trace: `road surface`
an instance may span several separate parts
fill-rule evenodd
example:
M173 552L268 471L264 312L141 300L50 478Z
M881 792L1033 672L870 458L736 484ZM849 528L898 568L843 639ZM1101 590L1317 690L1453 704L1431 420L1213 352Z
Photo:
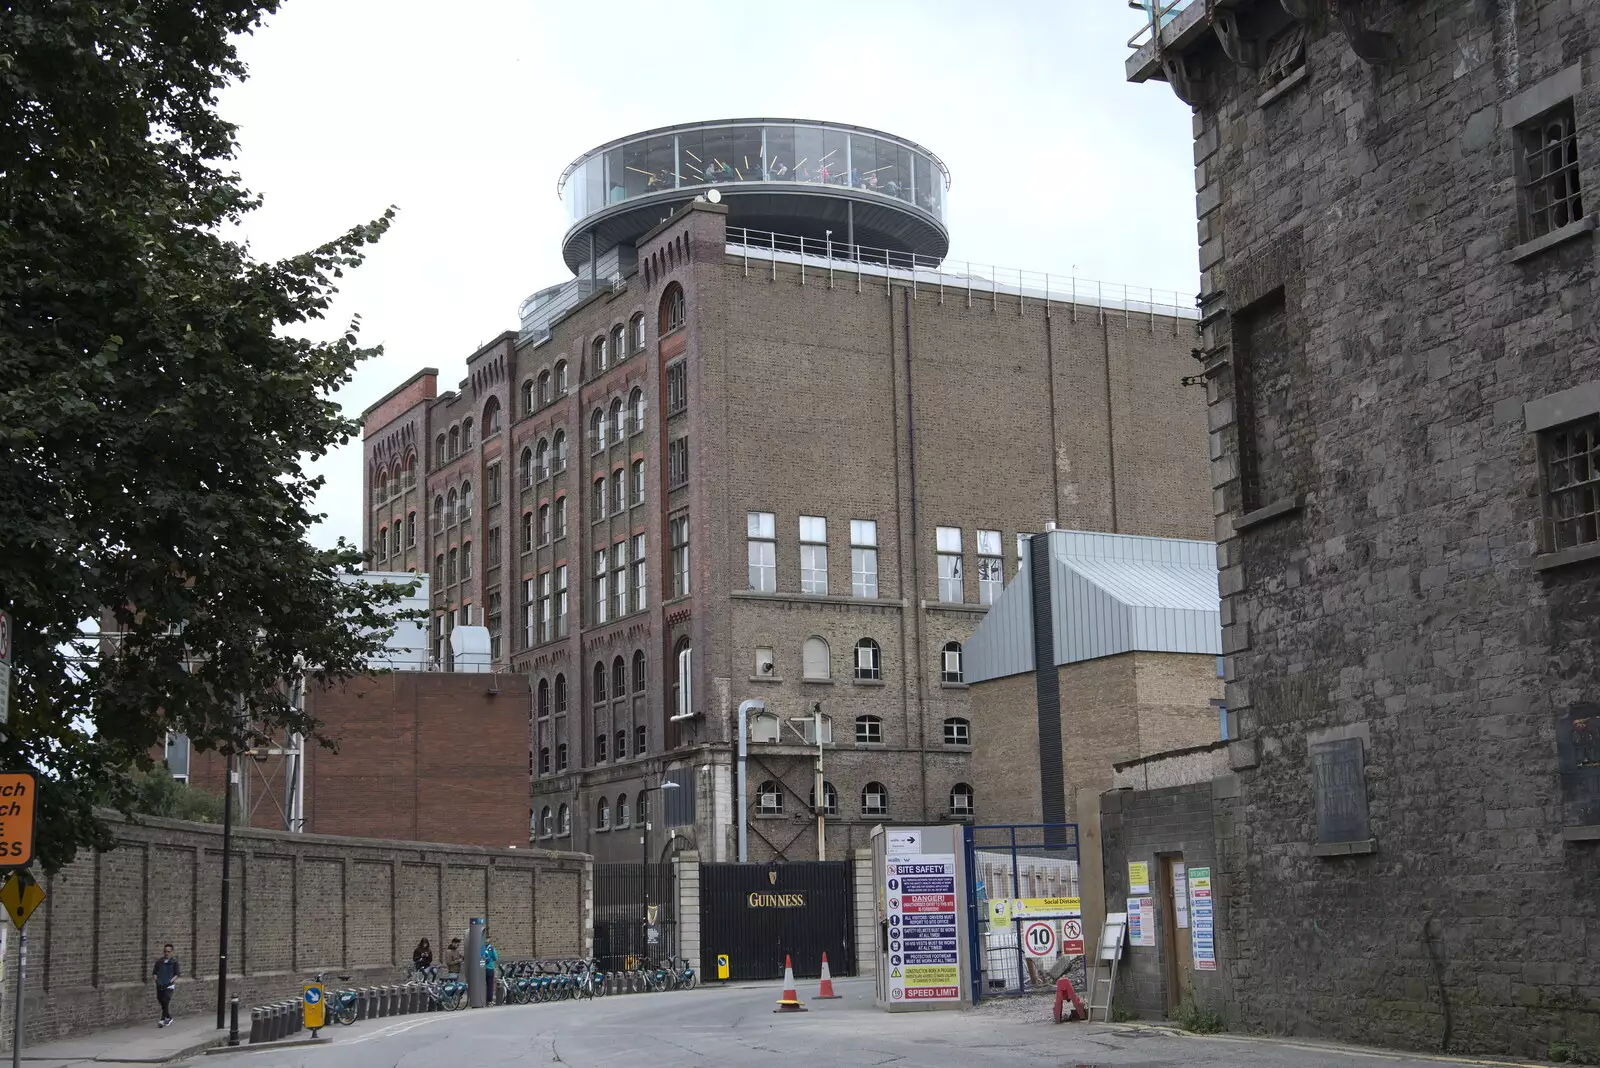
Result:
M772 1010L780 985L613 996L592 1001L503 1007L372 1021L324 1032L332 1043L195 1058L188 1064L203 1068L407 1068L533 1066L673 1068L705 1065L813 1068L821 1066L892 1065L907 1068L966 1068L989 1065L1089 1068L1214 1065L1247 1068L1370 1068L1391 1065L1413 1068L1476 1063L1322 1048L1303 1043L1180 1036L1158 1030L1112 1024L1049 1024L1049 1002L989 1005L972 1012L886 1014L873 1008L871 980L839 980L840 1001L813 1001L814 981L801 986L808 1013L776 1016Z

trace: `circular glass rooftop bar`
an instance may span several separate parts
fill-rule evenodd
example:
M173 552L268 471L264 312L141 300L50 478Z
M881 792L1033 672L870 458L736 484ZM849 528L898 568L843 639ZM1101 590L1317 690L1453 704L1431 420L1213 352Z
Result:
M567 168L557 186L571 224L563 243L564 259L572 269L615 246L636 241L678 207L716 188L729 210L728 226L822 240L829 234L836 248L849 244L905 251L938 260L949 250L944 208L950 175L940 159L918 144L877 131L849 125L786 119L744 119L677 125L619 139L586 153Z

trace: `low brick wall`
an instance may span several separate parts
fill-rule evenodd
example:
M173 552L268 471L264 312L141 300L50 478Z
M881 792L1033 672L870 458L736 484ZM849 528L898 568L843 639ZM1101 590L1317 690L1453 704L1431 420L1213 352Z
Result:
M591 858L577 853L454 846L249 830L235 832L231 897L229 992L241 998L242 1027L248 1027L250 1005L284 999L315 971L352 975L356 986L396 982L418 939L429 938L438 960L449 937L464 934L470 917L485 916L502 958L588 955L592 937L588 919L592 885ZM174 999L175 1016L214 1015L216 1005L222 837L220 827L157 819L130 823L113 817L118 846L110 852L87 854L44 883L48 900L30 920L24 1027L29 1043L158 1017L150 970L163 942L173 942L184 973ZM0 1044L10 1048L18 940L13 929L6 938Z

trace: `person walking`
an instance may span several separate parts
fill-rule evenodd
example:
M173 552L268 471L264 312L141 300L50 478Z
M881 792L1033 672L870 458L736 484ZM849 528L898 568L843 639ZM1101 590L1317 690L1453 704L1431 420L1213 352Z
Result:
M161 1012L158 1027L166 1027L173 1022L170 1007L175 984L181 973L179 962L173 953L174 946L169 943L164 945L161 957L155 962L152 972L155 981L156 993Z
M413 953L413 966L417 977L422 979L433 978L432 972L433 960L430 943L427 938L422 938Z
M496 1003L498 991L496 985L496 971L498 960L498 953L486 932L481 955L485 969L485 1000L490 1004Z
M453 976L460 976L464 960L461 944L461 939L458 937L453 939L448 945L445 952L445 965L448 973Z

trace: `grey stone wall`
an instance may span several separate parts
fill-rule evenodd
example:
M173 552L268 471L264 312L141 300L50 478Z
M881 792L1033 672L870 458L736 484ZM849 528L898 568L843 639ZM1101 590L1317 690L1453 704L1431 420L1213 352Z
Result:
M246 1027L250 1005L291 995L315 971L352 975L355 985L398 982L419 938L428 937L439 961L450 937L464 934L471 916L484 916L503 958L588 955L593 940L587 910L592 895L590 858L580 854L435 845L252 830L234 831L229 946L229 994L238 994ZM24 1030L30 1043L157 1018L150 970L163 942L172 942L184 973L173 1002L175 1015L210 1017L216 1012L222 828L154 818L133 825L113 818L118 847L107 853L87 853L54 877L41 880L48 898L30 920ZM9 1047L13 1026L19 938L13 929L6 943L0 1043Z
M1579 175L1592 209L1600 202L1600 5L1544 0L1519 3L1371 0L1293 24L1286 3L1260 1L1237 10L1241 34L1299 71L1273 86L1272 63L1244 67L1226 58L1209 29L1183 60L1192 76L1202 289L1229 705L1246 736L1233 755L1248 824L1235 827L1236 999L1250 1028L1420 1048L1541 1054L1553 1039L1600 1040L1600 854L1563 810L1555 718L1597 692L1600 567L1590 560L1553 568L1542 539L1538 439L1524 420L1524 404L1600 377L1594 230L1578 226L1560 243L1530 254L1519 214L1519 150L1504 107L1564 77L1575 89ZM1353 795L1370 814L1370 837L1354 844L1317 840L1311 746L1332 737L1359 738L1366 766ZM1277 47L1303 33L1304 60Z

